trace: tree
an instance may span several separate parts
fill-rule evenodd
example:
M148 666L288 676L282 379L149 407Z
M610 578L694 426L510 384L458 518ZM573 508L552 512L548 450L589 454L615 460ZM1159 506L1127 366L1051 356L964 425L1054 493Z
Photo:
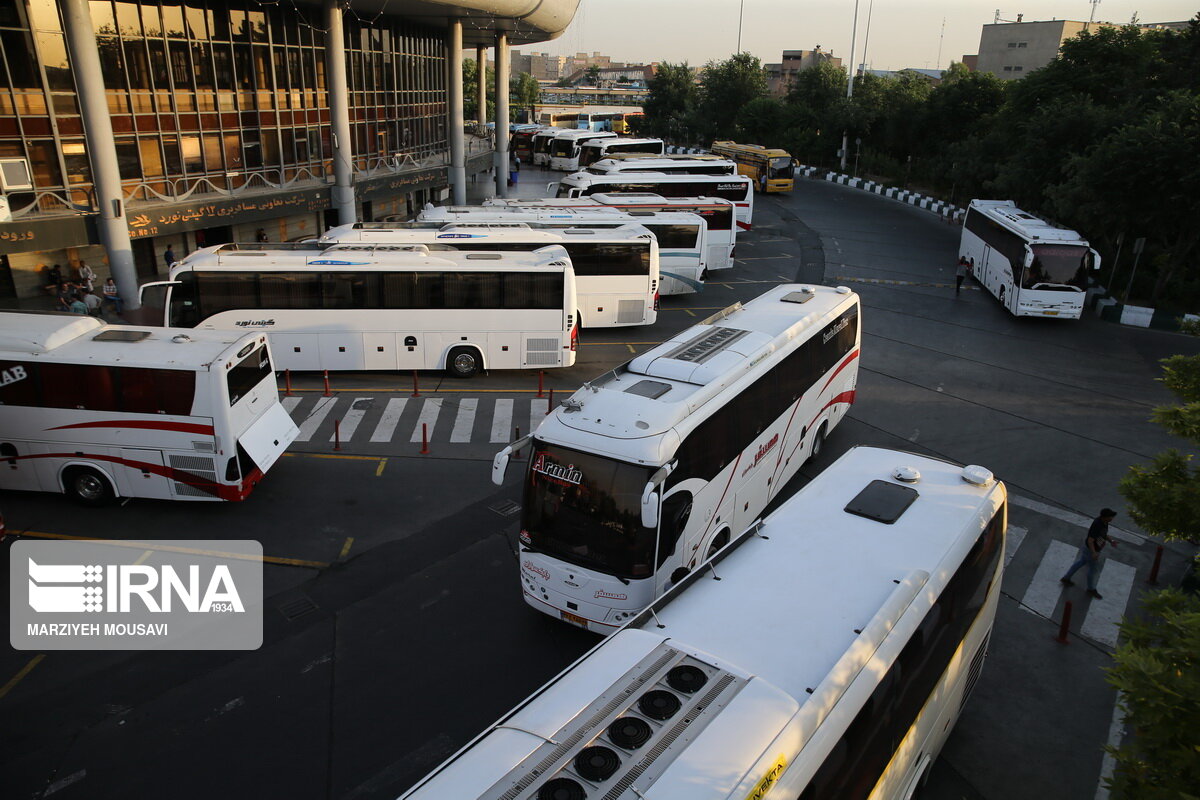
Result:
M691 115L696 104L697 92L695 81L688 63L677 64L663 63L658 68L653 78L649 81L647 98L643 106L644 117L639 124L639 131L665 138L671 138L691 121Z
M738 117L744 107L753 100L766 96L767 88L766 74L759 59L751 54L742 52L720 62L709 62L705 67L700 83L696 122L702 138L707 139L731 138L736 135L736 125Z
M464 92L464 117L467 122L477 119L478 98L478 72L477 59L463 59L462 69ZM494 69L489 65L486 69L484 79L486 83L485 87L487 106L487 118L490 120L494 119L494 90L495 80Z
M594 86L599 84L601 74L601 70L599 66L595 64L592 64L587 67L585 71L585 75L590 84Z
M1131 518L1148 532L1168 540L1194 540L1200 532L1200 471L1191 466L1191 457L1173 449L1157 455L1150 464L1134 465L1122 480L1119 489L1130 505ZM1164 372L1162 380L1165 386L1183 401L1182 405L1157 407L1151 418L1172 434L1200 445L1200 356L1177 355L1163 360Z
M1144 620L1127 619L1120 627L1125 641L1114 656L1114 662L1107 679L1121 691L1126 724L1135 732L1131 739L1119 748L1109 748L1117 763L1109 787L1116 800L1163 800L1196 797L1196 787L1200 785L1200 759L1197 755L1197 738L1200 725L1200 599L1170 588L1147 596L1143 603Z
M514 111L523 110L528 112L527 118L530 122L534 121L536 106L540 99L541 88L537 80L527 73L518 73L513 75L510 84L510 102ZM514 117L519 116L515 112Z
M1141 274L1154 277L1148 300L1157 306L1176 276L1195 279L1195 261L1200 250L1200 160L1195 153L1200 137L1200 93L1176 90L1159 97L1145 116L1115 129L1090 148L1071 157L1064 166L1065 175L1059 185L1047 189L1054 210L1060 218L1070 219L1087 230L1113 230L1147 238L1147 248L1161 256ZM1082 118L1076 117L1069 122L1077 125Z
M737 118L737 139L769 147L780 146L786 124L786 108L780 100L772 97L759 97L747 103L741 110Z

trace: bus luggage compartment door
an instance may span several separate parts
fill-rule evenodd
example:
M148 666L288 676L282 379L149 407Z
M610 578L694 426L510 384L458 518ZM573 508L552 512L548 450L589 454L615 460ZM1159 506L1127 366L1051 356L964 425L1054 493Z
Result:
M117 493L124 497L135 497L165 499L170 499L175 496L170 481L165 475L163 453L158 450L121 448L120 453L123 469L113 470L118 484Z

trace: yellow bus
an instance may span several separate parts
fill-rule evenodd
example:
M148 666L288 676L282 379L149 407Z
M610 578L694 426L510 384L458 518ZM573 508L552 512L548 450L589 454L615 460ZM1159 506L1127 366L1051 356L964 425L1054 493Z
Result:
M635 112L615 113L612 115L611 130L616 133L626 135L632 133L630 124L633 119L637 118L640 120L644 115L640 110Z
M739 173L751 178L759 191L774 192L791 192L794 187L794 160L786 150L767 148L760 145L739 144L732 141L715 141L710 149L710 153L730 159L737 164Z

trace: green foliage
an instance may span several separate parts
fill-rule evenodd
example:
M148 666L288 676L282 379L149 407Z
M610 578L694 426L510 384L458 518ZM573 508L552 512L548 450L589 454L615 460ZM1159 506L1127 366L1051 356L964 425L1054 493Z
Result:
M644 116L638 123L638 132L658 137L674 139L685 126L691 124L691 117L697 101L697 88L690 67L685 63L678 64L662 63L648 85L648 96L643 108Z
M1200 600L1172 588L1145 596L1143 603L1144 619L1127 618L1121 627L1125 643L1118 649L1107 679L1120 690L1127 723L1136 734L1120 748L1109 748L1118 763L1109 787L1115 800L1163 800L1195 797L1200 781Z
M1176 450L1169 450L1156 456L1149 464L1133 465L1120 483L1119 490L1129 504L1131 517L1142 528L1167 540L1194 540L1200 532L1200 471L1193 467L1191 457ZM1177 355L1163 360L1164 371L1163 382L1184 404L1176 406L1162 406L1154 410L1153 419L1172 434L1200 445L1200 356Z
M1200 336L1200 319L1191 318L1193 319L1184 319L1180 324L1180 332L1193 336Z
M478 99L478 67L476 59L465 59L462 63L462 70L464 90L464 117L467 122L477 119ZM495 76L494 69L488 66L484 75L487 107L487 119L494 120L495 100L494 96Z
M758 97L743 106L737 118L737 137L739 141L758 143L776 140L781 129L785 128L786 110L781 100L769 97Z
M528 111L528 119L532 122L535 107L539 101L541 92L540 85L534 77L527 73L519 73L513 75L510 81L510 104L514 113L519 109Z
M752 101L766 96L767 86L766 73L759 59L751 54L742 52L723 60L706 64L700 83L697 110L693 120L702 140L727 139L736 139L738 117L744 107Z

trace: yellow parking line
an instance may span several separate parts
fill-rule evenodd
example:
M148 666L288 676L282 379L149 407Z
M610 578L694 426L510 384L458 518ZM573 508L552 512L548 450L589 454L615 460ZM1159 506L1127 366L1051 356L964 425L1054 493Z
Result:
M384 471L387 464L387 458L382 458L379 463L376 470L376 477L380 477Z
M235 560L254 561L278 565L305 567L321 569L330 566L327 562L269 556L260 557L248 554L193 548L171 545L148 545L143 541L123 541L25 530L19 533L20 536L35 538L74 541L83 541L120 547L148 549L152 551L170 552L226 558Z
M349 455L296 452L286 452L282 455L286 457L301 457L323 459L349 460L370 461L375 461L386 460L378 456Z
M346 557L352 546L354 541L354 537L347 537L343 547L339 555L338 560L342 560Z
M38 654L31 659L19 672L2 687L0 687L0 700L5 696L45 658L45 654Z
M626 345L630 353L636 353L636 351L633 345L632 344L628 344Z
M696 316L691 309L681 309L684 311L689 314L689 316L695 317Z
M134 562L134 565L139 565L143 563L152 555L153 551L151 550L145 550L141 556Z

